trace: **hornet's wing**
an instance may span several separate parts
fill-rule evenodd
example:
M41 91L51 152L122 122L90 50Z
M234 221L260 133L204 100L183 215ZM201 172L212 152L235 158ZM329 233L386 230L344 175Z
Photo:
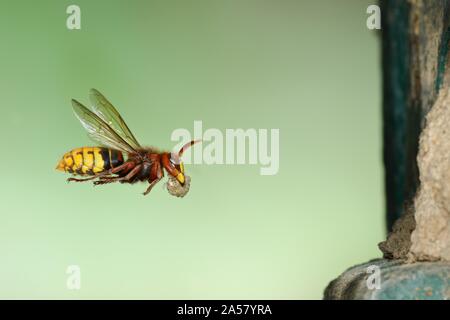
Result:
M136 152L136 149L125 140L107 123L98 116L76 100L72 99L72 106L75 114L92 139L104 146L114 149L120 150L129 153Z
M95 89L90 89L90 99L93 106L93 110L95 114L99 117L113 129L124 141L134 149L138 150L142 148L128 127L126 123L114 106L98 91Z

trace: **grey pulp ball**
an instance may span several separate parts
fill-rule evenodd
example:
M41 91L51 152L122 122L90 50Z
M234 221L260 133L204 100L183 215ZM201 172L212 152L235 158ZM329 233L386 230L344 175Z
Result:
M185 175L185 181L184 185L181 185L175 177L171 176L170 175L166 184L167 189L170 194L177 197L183 197L188 193L190 186L190 184L191 180L189 176Z

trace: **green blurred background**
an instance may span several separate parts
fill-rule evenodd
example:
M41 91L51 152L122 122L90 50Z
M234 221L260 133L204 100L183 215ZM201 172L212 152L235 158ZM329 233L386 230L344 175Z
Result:
M21 298L230 299L319 299L327 283L349 266L379 256L376 244L384 237L381 141L381 101L379 40L377 33L366 28L366 7L374 1L349 0L341 1L69 1L2 1L0 5L0 55L2 175L0 181L0 298ZM202 120L204 128L280 128L280 170L276 176L261 176L256 165L189 165L186 169L193 179L189 195L181 200L170 196L160 183L148 197L142 197L145 185L110 185L93 188L91 184L66 184L66 175L53 169L62 154L75 147L94 145L87 137L71 109L70 98L88 103L88 90L92 87L99 89L117 106L141 143L170 149L174 144L169 137L175 128L192 129L194 120ZM66 7L75 3L81 7L82 30L66 29ZM81 266L81 290L68 290L66 268L72 264Z

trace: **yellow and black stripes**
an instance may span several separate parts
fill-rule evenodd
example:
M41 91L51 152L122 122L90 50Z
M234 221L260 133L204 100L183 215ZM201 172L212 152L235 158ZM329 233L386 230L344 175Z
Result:
M122 152L112 149L100 147L83 147L71 150L64 155L58 164L56 168L58 170L80 175L94 175L118 166L124 163L124 161Z

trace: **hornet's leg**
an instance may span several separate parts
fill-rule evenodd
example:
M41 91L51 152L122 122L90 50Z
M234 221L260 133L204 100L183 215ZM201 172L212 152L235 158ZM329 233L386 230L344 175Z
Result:
M93 180L97 178L102 177L109 175L114 174L124 169L128 168L129 164L130 163L125 163L115 168L111 169L90 177L88 178L81 178L83 179L78 178L74 178L72 177L67 179L67 182L75 181L76 182L83 182Z
M95 175L88 178L76 178L72 177L67 179L67 182L73 182L71 181L78 182L84 182L96 179L97 178L102 177L111 173L107 171L100 174Z
M150 192L154 186L155 185L161 180L164 175L164 172L159 164L160 163L155 163L153 168L154 168L151 173L151 178L154 178L150 184L147 189L143 194L144 196L150 193Z
M145 195L149 194L152 189L154 186L155 185L162 179L160 178L157 179L151 182L147 189L146 190L143 194L144 195Z
M94 185L99 185L111 183L121 181L129 181L137 175L141 169L142 165L136 165L126 176L122 177L104 177L105 179L97 181L94 182Z

